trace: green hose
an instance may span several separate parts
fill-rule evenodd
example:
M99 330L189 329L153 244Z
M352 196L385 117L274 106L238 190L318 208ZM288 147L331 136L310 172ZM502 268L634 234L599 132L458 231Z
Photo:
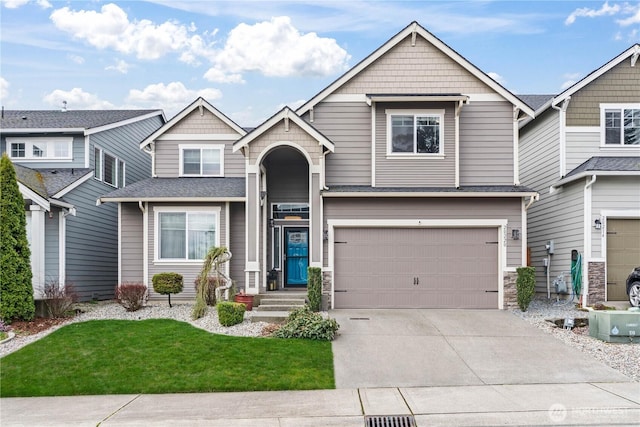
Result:
M579 297L581 293L582 283L582 256L579 252L574 262L572 259L571 268L572 288L576 297Z

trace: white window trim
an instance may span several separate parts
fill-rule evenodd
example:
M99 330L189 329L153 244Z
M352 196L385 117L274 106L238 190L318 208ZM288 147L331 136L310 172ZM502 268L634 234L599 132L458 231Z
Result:
M406 158L413 159L417 158L444 159L444 129L445 109L385 109L386 119L386 143L387 147L386 152L387 158ZM415 116L427 115L425 116L435 116L439 117L440 124L439 127L439 138L440 144L438 153L394 153L392 150L392 143L391 139L392 133L391 117L398 115L413 115L415 120Z
M603 148L616 149L624 147L634 148L638 149L638 145L627 145L623 143L624 133L623 128L624 126L623 121L624 119L623 114L623 110L628 109L640 109L640 103L600 103L600 147ZM605 141L606 137L605 120L605 110L620 110L621 114L621 139L619 144L606 144Z
M272 232L271 239L271 265L274 270L278 271L282 271L282 227L279 225L275 225L272 229L271 234ZM278 265L276 265L275 260L275 232L276 228L278 231L279 251L280 253L278 257Z
M217 206L209 207L195 207L173 206L153 206L154 216L154 226L153 235L154 245L153 264L190 264L201 265L204 260L176 259L163 259L159 257L159 214L164 212L185 213L214 213L216 217L215 222L216 229L215 234L215 246L220 246L220 223L221 207Z
M73 159L73 137L7 137L6 140L7 147L5 148L10 159L19 162L46 162L50 163L55 162L71 162ZM60 157L33 157L28 155L33 152L32 148L35 143L40 144L47 144L47 153L55 153L53 144L58 143L66 143L68 147L68 156ZM25 144L25 157L13 157L11 147L13 143L21 143Z
M114 188L125 188L125 182L124 180L126 176L126 161L114 155L98 146L94 146L94 153L98 149L100 157L100 164L99 177L95 175L95 170L94 171L94 180L100 181L109 186ZM105 159L105 154L115 159L115 166L114 166L116 174L115 179L115 185L105 181L104 177ZM123 166L123 177L122 181L123 183L122 187L118 185L120 181L119 170L119 163L122 162ZM95 169L95 159L94 157L94 162L93 164Z
M179 176L184 177L224 177L224 158L225 144L179 144ZM218 149L220 152L220 173L216 175L192 174L184 174L183 151L186 149ZM202 171L202 156L201 154L200 166Z

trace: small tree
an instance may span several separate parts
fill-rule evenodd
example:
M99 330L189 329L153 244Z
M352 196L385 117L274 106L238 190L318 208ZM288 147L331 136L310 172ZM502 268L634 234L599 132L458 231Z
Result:
M177 273L169 272L155 274L152 279L153 288L156 293L164 294L168 295L168 299L169 307L172 307L171 303L170 294L176 294L182 292L183 288L183 276Z
M520 267L516 269L517 273L516 290L517 288L517 299L518 305L522 312L526 311L535 294L535 267Z
M1 258L0 269L0 318L6 322L16 319L31 320L35 315L35 304L33 295L32 274L30 263L30 250L26 232L26 221L24 201L19 189L14 167L6 153L4 153L0 161L0 254Z
M320 311L321 307L322 282L321 269L318 267L308 267L308 294L309 306L312 311L316 312Z
M206 314L207 308L207 304L208 286L213 283L216 286L220 286L223 276L220 270L220 265L230 260L231 255L226 247L211 247L204 258L203 266L197 279L196 280L199 286L197 286L196 303L192 312L192 317L194 320L200 318ZM216 275L214 281L209 282L209 275L213 269ZM226 276L224 279L228 279ZM204 286L201 284L207 284ZM215 288L214 293L215 296Z

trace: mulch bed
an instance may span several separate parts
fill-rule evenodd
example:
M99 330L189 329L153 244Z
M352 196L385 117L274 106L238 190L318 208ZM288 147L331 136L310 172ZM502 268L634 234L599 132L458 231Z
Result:
M70 318L49 318L37 317L30 321L25 321L17 320L13 321L10 325L12 331L18 335L32 335L41 332L66 321Z

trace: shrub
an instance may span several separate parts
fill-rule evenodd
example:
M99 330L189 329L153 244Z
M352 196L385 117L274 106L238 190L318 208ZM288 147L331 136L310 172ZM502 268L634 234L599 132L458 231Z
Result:
M517 279L516 283L517 293L517 299L518 305L522 312L526 311L535 294L535 267L520 267L516 269L517 273Z
M240 303L228 302L221 302L217 304L218 318L221 325L226 326L232 326L243 322L245 310L246 308L245 304Z
M292 311L289 316L285 324L272 335L278 338L298 338L315 340L330 341L334 339L339 327L339 325L335 319L325 318L320 314L312 312L309 307L306 305Z
M204 295L205 301L208 306L216 306L216 289L219 285L219 282L224 283L221 279L220 282L217 277L210 276L207 278L206 289L202 290L202 294ZM200 277L197 277L194 282L195 286L196 294L200 294Z
M308 297L310 309L315 312L320 311L321 307L322 281L321 268L317 267L308 267Z
M0 161L0 318L9 323L14 319L32 320L35 315L35 304L33 295L32 276L30 261L31 254L26 232L25 203L19 189L14 166L5 152Z
M171 303L170 294L176 294L182 292L183 288L183 276L180 274L172 272L166 272L155 274L152 278L153 289L156 293L168 295L168 299L169 307L172 307Z
M44 289L44 303L47 309L48 315L53 318L59 318L67 316L73 305L78 299L76 294L73 290L73 286L69 284L61 285L56 281L52 281L45 284Z
M147 297L147 287L141 283L122 283L116 287L116 291L115 293L117 302L123 306L126 310L131 312L136 311L143 307Z

